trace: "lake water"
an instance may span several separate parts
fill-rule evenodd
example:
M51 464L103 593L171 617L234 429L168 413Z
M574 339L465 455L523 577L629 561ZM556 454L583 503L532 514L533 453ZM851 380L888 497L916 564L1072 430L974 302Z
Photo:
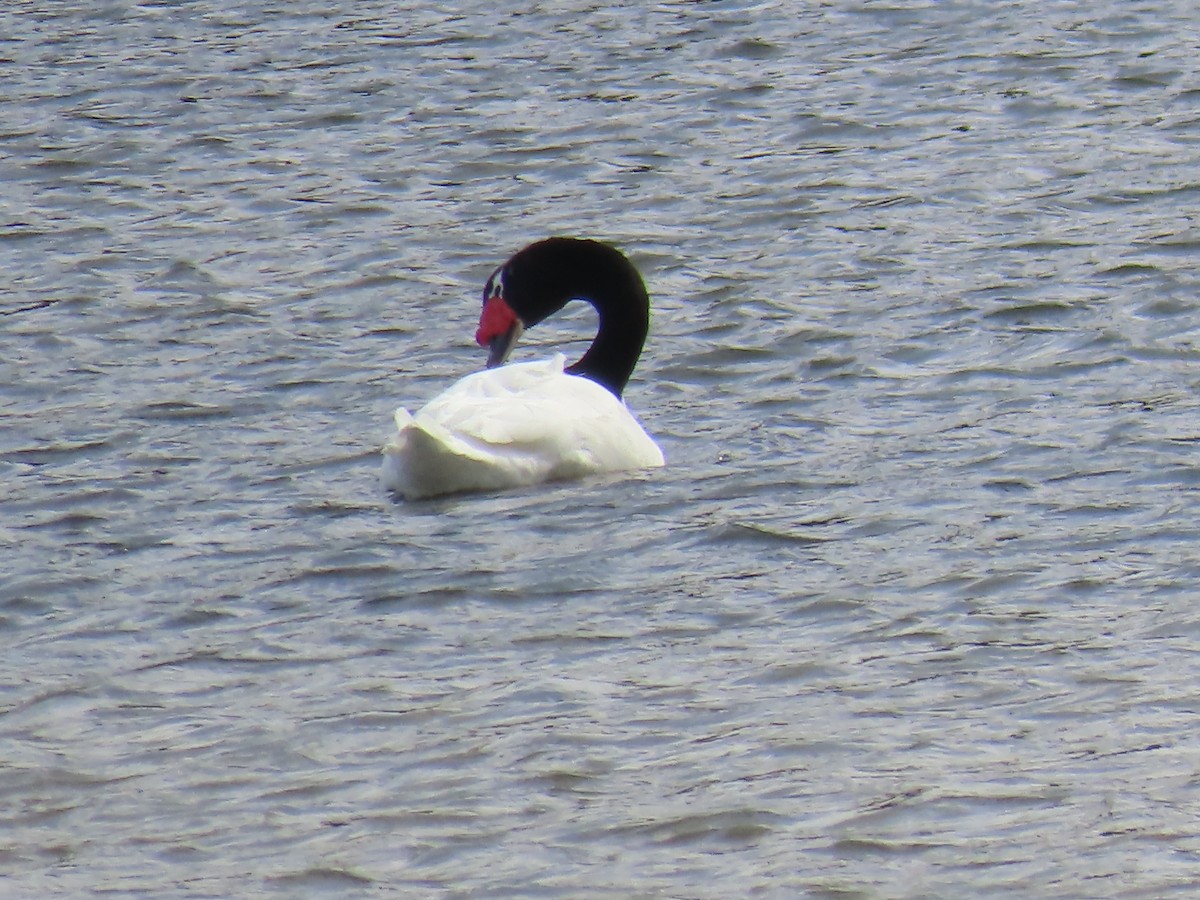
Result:
M1192 2L715 2L506 4L111 2L8 3L0 12L0 541L0 892L6 896L905 897L1190 897L1200 885L1200 524L1200 224L1200 14ZM483 280L516 249L550 233L605 238L630 252L654 297L653 334L625 397L668 456L664 470L406 505L380 489L379 456L396 405L416 406L484 361L472 340ZM515 358L583 351L592 324L584 310L531 331Z

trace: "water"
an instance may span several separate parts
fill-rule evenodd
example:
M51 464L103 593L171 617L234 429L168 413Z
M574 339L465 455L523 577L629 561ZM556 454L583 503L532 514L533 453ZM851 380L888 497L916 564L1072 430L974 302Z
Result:
M1190 896L1200 880L1197 575L1197 281L1200 91L1193 6L1181 3L560 4L498 9L491 5L197 3L13 4L1 11L0 371L3 571L0 581L0 861L5 895L305 896ZM655 297L653 335L626 397L669 457L663 471L405 506L380 492L376 470L392 407L417 404L483 361L472 340L481 282L511 251L552 232L606 238L629 250ZM584 347L586 312L532 331L522 357Z

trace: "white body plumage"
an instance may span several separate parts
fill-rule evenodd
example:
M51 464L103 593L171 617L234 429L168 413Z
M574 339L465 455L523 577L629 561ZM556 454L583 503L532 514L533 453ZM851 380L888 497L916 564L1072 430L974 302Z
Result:
M400 408L394 414L398 432L385 447L382 474L385 487L411 499L468 491L515 487L600 473L663 466L664 455L621 400L608 390L588 378L564 373L565 357L559 354L548 360L509 365L477 372L461 379L413 415Z

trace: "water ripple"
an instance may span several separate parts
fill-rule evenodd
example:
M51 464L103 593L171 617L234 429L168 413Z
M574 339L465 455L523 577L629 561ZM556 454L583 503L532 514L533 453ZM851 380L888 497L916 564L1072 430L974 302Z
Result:
M1197 385L1196 227L1194 10L1180 2L980 8L917 3L803 8L773 2L625 7L575 0L549 8L328 6L112 5L3 10L0 248L9 290L0 304L3 540L0 782L12 808L0 857L18 894L387 892L546 896L894 894L1162 895L1195 887L1189 713L1194 704ZM605 237L629 249L655 296L651 339L627 397L671 461L657 472L402 506L379 491L376 466L393 407L419 403L481 363L471 339L481 281L513 249L550 232ZM595 320L574 312L533 332L525 353L582 349Z

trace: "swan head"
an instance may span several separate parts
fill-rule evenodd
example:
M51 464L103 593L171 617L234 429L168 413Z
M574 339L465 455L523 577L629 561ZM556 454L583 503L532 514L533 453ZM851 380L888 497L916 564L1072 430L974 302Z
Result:
M476 336L477 344L488 349L487 368L494 368L504 363L526 327L521 319L505 299L505 266L501 266L489 278L483 293L483 308Z
M585 356L565 371L592 379L620 397L640 354L647 333L649 321L649 298L638 271L618 249L597 241L553 236L525 247L492 273L483 291L483 308L475 340L488 350L488 368L504 363L522 333L562 309L570 300L582 300L592 304L598 315L598 331Z

